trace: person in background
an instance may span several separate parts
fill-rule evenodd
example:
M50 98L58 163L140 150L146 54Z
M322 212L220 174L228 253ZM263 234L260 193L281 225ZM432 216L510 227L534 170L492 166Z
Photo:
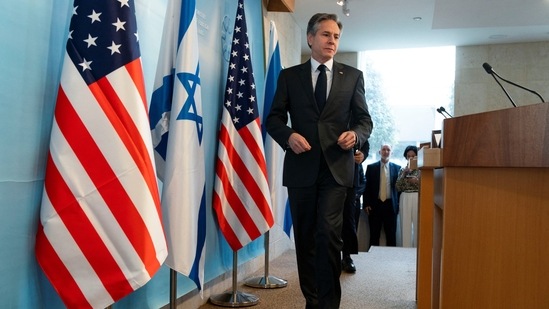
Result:
M400 220L402 236L402 247L417 247L418 215L418 196L420 172L416 165L413 169L410 163L412 159L417 158L418 148L413 145L408 145L404 151L404 157L409 161L406 167L402 168L397 179L396 188L400 195L399 205L400 207Z
M358 245L357 228L360 216L361 206L361 197L364 191L366 181L362 164L364 160L368 157L369 149L369 143L366 141L361 149L356 149L354 154L355 166L355 173L354 186L349 188L345 202L343 216L343 223L342 238L343 242L342 255L342 271L349 273L356 273L356 267L351 257L351 254L358 254Z
M363 73L356 68L334 61L341 33L342 25L335 14L319 13L311 17L307 26L306 36L308 45L311 49L311 58L304 63L282 70L279 75L277 87L270 112L266 120L267 131L276 142L286 150L283 169L283 185L287 187L294 230L297 264L300 287L306 301L306 308L318 308L335 309L339 308L341 297L341 287L339 279L341 272L342 227L344 202L349 188L353 187L354 171L354 149L363 145L369 138L373 125L366 103Z
M379 153L381 157L380 161L368 165L365 173L366 179L366 185L363 200L364 209L367 214L370 227L370 246L379 246L380 240L381 229L383 226L385 233L387 246L396 246L396 239L397 217L399 210L399 204L398 193L395 187L401 165L389 162L392 150L389 144L383 144L380 148Z

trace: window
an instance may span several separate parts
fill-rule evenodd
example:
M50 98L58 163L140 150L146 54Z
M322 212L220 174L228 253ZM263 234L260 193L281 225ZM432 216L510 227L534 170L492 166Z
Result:
M370 163L379 160L379 148L384 141L392 144L392 152L391 161L403 166L407 164L403 156L404 149L408 145L416 145L431 140L431 131L441 128L443 116L436 111L442 105L449 113L453 114L454 96L455 47L445 47L370 51L360 52L358 58L359 68L364 72L366 93L366 98L374 123L374 130L370 139L370 153L366 162Z

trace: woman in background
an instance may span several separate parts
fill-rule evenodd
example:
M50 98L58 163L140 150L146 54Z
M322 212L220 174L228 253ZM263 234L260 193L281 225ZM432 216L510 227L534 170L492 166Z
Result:
M412 144L406 147L403 155L408 160L408 164L400 170L396 185L397 191L401 193L399 202L400 206L400 220L402 236L402 247L417 247L418 208L418 195L420 171L417 168L417 166L411 166L410 161L416 157L417 157L418 148Z

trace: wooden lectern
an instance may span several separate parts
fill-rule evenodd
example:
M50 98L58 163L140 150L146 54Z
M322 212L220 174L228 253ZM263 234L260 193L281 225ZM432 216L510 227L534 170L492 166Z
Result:
M418 309L429 308L453 309L460 308L549 308L549 103L544 103L445 119L443 125L440 167L432 168L432 190L422 181L420 191L420 213L418 259ZM428 250L422 246L422 229L432 232L431 269L420 268L428 258L419 254ZM432 213L432 222L421 222L423 211ZM423 289L427 284L431 286L430 294ZM420 154L418 164L422 169L422 159ZM425 277L430 270L431 278Z

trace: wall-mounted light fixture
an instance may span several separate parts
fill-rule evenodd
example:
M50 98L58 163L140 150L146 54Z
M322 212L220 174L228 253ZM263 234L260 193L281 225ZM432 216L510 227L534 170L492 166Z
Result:
M348 0L337 0L336 3L337 5L342 6L342 13L346 16L350 16L350 10L348 6Z

